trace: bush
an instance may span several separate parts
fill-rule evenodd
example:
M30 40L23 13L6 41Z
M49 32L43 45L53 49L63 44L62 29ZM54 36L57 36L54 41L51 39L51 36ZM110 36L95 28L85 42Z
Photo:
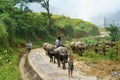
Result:
M97 55L94 51L88 51L86 50L83 54L84 58L85 57L93 58L98 57L98 53Z
M7 33L4 25L0 24L0 46L6 45L5 44L8 34Z
M112 49L107 52L106 55L110 60L117 60L117 57L115 53L115 49L112 48Z

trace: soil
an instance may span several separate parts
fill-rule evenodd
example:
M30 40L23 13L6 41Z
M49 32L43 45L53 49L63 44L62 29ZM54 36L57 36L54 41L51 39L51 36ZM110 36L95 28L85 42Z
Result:
M105 61L90 63L92 62L80 61L76 61L75 66L79 68L79 70L87 75L97 76L97 78L104 80L120 80L120 61Z

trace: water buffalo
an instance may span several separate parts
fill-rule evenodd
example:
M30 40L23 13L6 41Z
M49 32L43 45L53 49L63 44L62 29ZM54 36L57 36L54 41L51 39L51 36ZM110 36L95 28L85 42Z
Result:
M44 43L43 45L43 49L47 52L46 53L50 58L50 62L52 62L54 60L55 63L55 58L56 60L57 58L58 67L60 67L60 63L62 63L62 68L65 69L66 68L65 63L67 62L68 58L68 52L66 47L61 46L57 48L55 46L48 43ZM53 59L53 58L54 58L54 59Z
M68 58L68 52L66 47L63 47L61 46L59 47L55 49L54 48L54 53L57 60L58 66L59 67L60 67L60 63L62 63L62 68L65 69L66 68L65 63L67 62Z
M75 51L75 42L71 42L70 45L70 47L74 53Z
M71 42L70 47L71 47L73 52L77 52L79 55L82 55L83 51L84 53L85 48L85 44L83 42L79 41L77 42Z
M54 52L55 46L49 43L45 43L43 44L43 48L46 52L46 56L47 54L50 58L50 62L54 61L55 64L55 61ZM53 59L54 59L54 60L53 61Z

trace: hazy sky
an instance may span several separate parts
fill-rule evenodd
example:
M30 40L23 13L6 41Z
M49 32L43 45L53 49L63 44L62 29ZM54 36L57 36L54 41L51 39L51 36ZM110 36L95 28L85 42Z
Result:
M89 21L91 21L91 17L92 18L96 16L102 16L100 15L104 16L106 14L110 14L111 12L115 12L119 10L120 10L120 0L50 0L50 6L52 10L51 11L51 12L62 15L68 16L73 18L77 18ZM33 11L39 11L40 9L38 8L40 8L38 4L33 4L34 6L30 8L33 9L35 10Z

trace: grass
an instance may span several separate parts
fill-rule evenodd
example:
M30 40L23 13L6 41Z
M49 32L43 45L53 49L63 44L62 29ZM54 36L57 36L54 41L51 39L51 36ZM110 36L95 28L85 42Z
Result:
M116 56L115 54L111 52L112 53L108 52L110 53L106 53L106 56L98 54L97 54L93 51L85 51L87 52L83 53L83 56L80 56L76 53L73 54L73 56L74 56L76 60L80 60L92 62L106 61L113 61L120 60L120 54Z
M18 64L18 57L19 59L18 55L14 54L15 55L11 55L12 57L10 62L8 62L4 63L1 67L0 65L0 80L21 80L20 77L19 69Z

